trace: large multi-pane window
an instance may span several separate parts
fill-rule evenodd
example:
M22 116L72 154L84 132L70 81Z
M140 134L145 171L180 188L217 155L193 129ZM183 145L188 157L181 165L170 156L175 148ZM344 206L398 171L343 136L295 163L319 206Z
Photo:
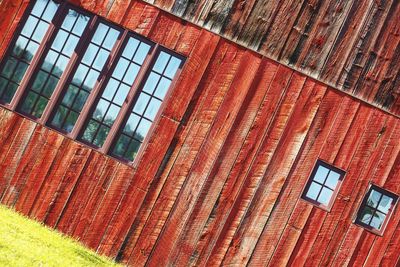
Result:
M66 135L125 161L133 161L158 114L169 88L181 69L184 61L183 57L136 34L104 20L97 16L81 10L68 3L50 0L37 0L28 9L0 65L0 102L7 107L61 132Z

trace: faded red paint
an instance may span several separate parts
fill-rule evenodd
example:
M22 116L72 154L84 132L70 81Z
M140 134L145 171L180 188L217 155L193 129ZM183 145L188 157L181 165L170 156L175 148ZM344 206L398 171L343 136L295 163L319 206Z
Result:
M10 111L0 108L0 195L2 203L76 238L100 252L133 265L211 265L228 264L277 266L287 264L297 266L338 265L394 266L399 260L400 211L397 206L382 238L374 235L353 224L354 215L370 182L400 194L400 119L250 51L142 2L116 1L73 1L188 57L182 72L165 104L165 108L135 168L123 164ZM348 172L330 213L317 208L300 199L301 192L318 157ZM0 8L8 11L6 19L0 21L0 30L7 33L1 41L2 54L27 3L2 1Z

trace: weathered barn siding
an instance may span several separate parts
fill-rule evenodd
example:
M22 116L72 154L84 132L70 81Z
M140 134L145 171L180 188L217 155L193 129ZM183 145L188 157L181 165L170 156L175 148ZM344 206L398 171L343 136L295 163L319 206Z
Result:
M319 265L394 266L400 261L400 208L396 208L383 237L377 236L351 223L370 182L400 194L400 119L300 73L184 21L143 2L130 1L73 1L76 3L189 57L159 121L154 125L156 133L152 135L136 168L128 166L5 109L0 108L0 198L2 203L79 239L90 247L133 266L192 265L221 265L279 266L285 264L315 266ZM321 210L300 199L301 192L318 157L348 172L330 213ZM0 30L7 33L1 40L2 54L25 6L25 1L1 1L1 11L10 18L1 21ZM204 3L202 9L212 8Z
M361 98L392 111L400 115L400 33L400 2L396 0L339 0L271 0L226 0L222 1L208 0L144 0L150 3L232 40L321 80L333 86L356 95Z

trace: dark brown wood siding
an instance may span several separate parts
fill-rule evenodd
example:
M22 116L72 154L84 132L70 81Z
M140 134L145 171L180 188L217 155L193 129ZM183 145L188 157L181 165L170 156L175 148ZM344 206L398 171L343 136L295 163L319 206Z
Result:
M134 169L10 111L0 108L0 197L2 203L80 240L90 247L133 266L194 265L208 266L221 265L279 266L287 264L313 266L321 265L394 266L400 262L400 210L397 206L382 237L373 234L354 224L353 220L369 184L373 183L400 195L400 122L399 118L271 60L142 2L88 0L76 3L87 9L110 19L188 57L186 63L151 137ZM300 199L301 192L317 159L321 159L345 170L347 173L331 211L326 212ZM1 8L9 18L0 22L1 31L7 33L1 40L2 54L26 5L24 1L2 1Z

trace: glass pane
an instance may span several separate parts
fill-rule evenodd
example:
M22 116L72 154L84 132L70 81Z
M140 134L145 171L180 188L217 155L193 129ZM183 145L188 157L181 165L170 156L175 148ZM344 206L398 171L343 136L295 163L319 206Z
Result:
M38 97L39 96L35 93L31 91L32 92L29 92L24 100L22 105L21 107L21 111L27 113L31 113L31 111L36 102L36 100Z
M42 71L39 71L37 76L36 77L32 86L32 90L33 90L40 93L41 92L44 85L49 75L46 73Z
M394 199L388 196L384 195L381 200L378 207L379 210L384 213L387 214L392 204L393 200Z
M135 133L135 134L134 138L140 141L143 141L147 134L151 126L151 122L146 120L147 119L142 119Z
M129 145L128 149L125 156L126 158L132 161L136 156L141 144L141 143L133 139Z
M19 62L16 69L15 70L14 75L13 75L11 80L19 84L25 74L27 69L29 65L23 62Z
M107 111L108 107L109 107L110 103L102 99L101 98L94 112L94 116L93 116L96 120L101 121L103 120L104 116Z
M312 182L307 192L306 196L311 199L316 200L318 195L321 190L321 186L319 184Z
M75 111L81 111L89 95L89 93L88 93L83 90L81 90L78 95L72 107Z
M128 93L130 89L131 88L124 84L121 84L113 101L115 103L121 106L125 100Z
M32 41L30 41L27 46L26 49L26 50L23 55L23 60L24 58L27 62L31 62L31 61L36 53L37 49L38 49L39 45Z
M32 16L29 16L21 32L21 34L22 34L27 37L30 38L32 34L35 27L39 20L36 18Z
M143 114L144 111L150 98L151 97L144 93L141 93L134 107L133 111L137 113L138 114Z
M93 70L90 70L84 82L83 88L85 88L85 90L90 91L94 88L96 82L99 75L99 72L92 69Z
M16 57L20 58L22 57L25 50L25 48L28 42L28 39L22 36L19 36L16 42L16 44L14 48L13 47L12 55L14 55Z
M51 72L52 68L55 63L57 59L58 54L55 52L51 50L50 50L47 55L44 62L43 63L41 67L41 69L48 71L46 72Z
M120 109L119 107L115 105L111 105L103 122L103 123L107 125L112 126L112 125L116 118L118 114Z
M114 146L113 152L114 154L123 157L125 153L125 152L128 147L130 140L127 136L123 135L121 135L116 143L115 148Z
M127 123L124 128L124 133L128 134L128 135L132 136L140 120L140 117L134 114L131 114L127 122Z
M53 93L56 86L57 86L58 80L56 77L52 76L50 76L46 84L42 93L42 94L48 98L50 98L52 94Z
M52 1L51 0L47 7L43 15L42 16L43 19L49 22L51 21L55 14L59 5L55 3Z
M113 98L115 93L118 88L119 84L119 82L112 78L108 81L108 82L104 92L103 91L102 97L106 99L111 101Z
M138 73L140 69L140 67L134 63L131 63L127 72L123 80L126 83L130 85L132 85L137 76Z
M32 39L40 43L42 40L48 28L49 24L43 21L40 21L37 26L33 34Z
M132 59L133 56L136 51L137 47L139 43L140 42L136 39L131 37L128 42L123 52L122 56L123 56L129 59Z
M48 0L37 0L37 1L34 6L31 13L39 17L43 14L43 12L46 7Z
M104 39L109 28L109 27L102 23L100 23L97 28L95 33L92 39L92 42L97 43L95 44L101 45Z
M113 72L113 77L119 80L123 80L122 79L128 67L129 63L130 62L123 58L120 58L120 59Z
M133 59L133 61L139 64L141 66L144 61L144 60L149 52L150 48L150 46L149 45L142 42L137 50L137 51Z
M85 78L89 70L89 68L81 64L80 64L75 73L72 81L75 85L80 86Z
M167 79L168 78L163 77L159 83L159 86L158 84L157 89L154 95L159 98L162 99L164 99L165 96L171 83L171 80Z
M162 51L158 57L156 62L153 68L153 70L161 74L163 73L166 66L171 56L166 53Z
M65 95L62 101L62 104L68 107L71 107L73 102L79 90L80 89L73 85L69 85L68 90L67 90Z
M151 120L155 120L154 119L157 114L162 102L154 98L152 98L148 106L144 115L147 118Z
M100 49L93 64L93 68L97 69L97 70L101 71L105 64L108 58L109 52L103 49Z
M8 81L5 79L0 77L0 96L2 95L4 91L7 86Z
M1 75L7 78L11 78L11 77L13 74L15 67L16 69L17 64L17 60L11 57L7 60L7 61L2 71Z
M91 66L100 48L97 46L93 44L90 44L87 49L82 60L83 63L89 66Z
M94 136L95 135L97 131L100 126L101 125L97 122L93 120L90 120L88 124L82 137L85 140L91 143L92 143Z
M172 79L176 73L181 63L181 60L175 57L172 57L164 73L164 75Z
M153 94L155 87L156 87L159 80L161 76L153 72L151 72L149 76L143 89L143 91L150 93L148 94Z
M84 16L81 14L80 13L77 21L74 27L72 32L77 35L80 36L82 35L85 28L89 21L89 17L85 16Z
M340 174L335 172L331 170L325 183L325 185L331 188L331 189L335 189L340 177Z
M63 22L61 27L66 30L70 32L75 22L78 15L79 14L75 11L71 9L67 11L69 12L68 13L65 18Z
M316 173L313 179L314 180L322 184L324 184L326 177L329 171L330 170L320 165L318 168Z
M71 56L73 53L77 45L79 40L78 37L71 35L70 35L67 41L63 50L63 53L66 55Z
M325 187L323 187L321 192L319 196L317 201L320 203L325 204L323 205L328 205L332 196L333 192L333 191Z
M116 30L112 28L111 27L103 44L103 45L106 49L111 50L117 40L117 39L119 35L119 31Z
M2 99L4 101L7 103L10 103L18 87L18 85L12 82L10 82L7 87L7 88L3 94Z
M68 115L64 124L63 129L67 131L67 132L71 132L72 131L75 124L77 120L78 116L78 114L72 111L70 111L69 115Z
M373 210L369 207L366 206L361 213L360 217L360 221L368 225L369 225L370 222L373 214Z
M40 118L42 115L45 108L47 104L48 100L40 96L36 104L32 113L33 116Z
M52 72L55 76L60 77L66 68L67 64L68 64L69 58L62 55L60 55Z
M371 221L370 226L375 228L380 230L384 222L386 215L378 211L376 211Z
M110 128L106 127L107 126L102 125L99 130L95 138L93 143L97 146L100 147L103 145L110 130Z
M59 52L61 51L68 37L68 33L67 32L63 30L59 30L59 31L56 36L51 47L53 49Z
M68 110L68 109L63 106L59 106L57 111L52 121L52 125L57 126L55 127L61 128L66 116L67 116Z
M372 190L368 198L367 203L370 206L374 208L376 208L380 199L382 195L382 194L377 191L373 190Z

